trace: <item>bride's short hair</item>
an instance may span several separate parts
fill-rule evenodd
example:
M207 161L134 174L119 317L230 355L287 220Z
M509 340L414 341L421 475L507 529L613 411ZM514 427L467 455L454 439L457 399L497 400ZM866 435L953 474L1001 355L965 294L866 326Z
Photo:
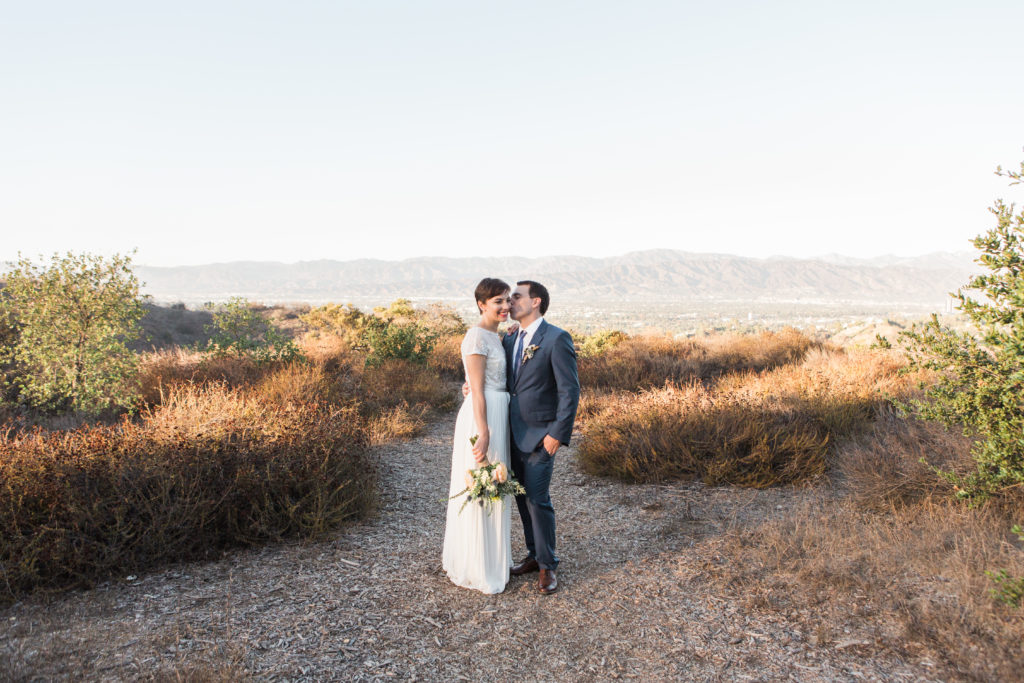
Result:
M475 298L476 302L481 303L485 302L489 299L511 290L510 286L505 282L496 278L484 278L478 284L475 290Z

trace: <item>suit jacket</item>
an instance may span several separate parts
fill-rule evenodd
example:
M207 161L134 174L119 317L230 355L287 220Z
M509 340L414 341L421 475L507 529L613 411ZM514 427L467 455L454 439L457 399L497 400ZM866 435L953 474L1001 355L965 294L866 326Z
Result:
M543 320L531 340L531 346L537 347L532 357L520 365L514 381L512 367L516 336L506 336L503 340L508 366L507 379L510 396L509 417L512 436L518 449L528 454L537 449L548 433L563 444L570 442L580 394L576 354L571 335Z

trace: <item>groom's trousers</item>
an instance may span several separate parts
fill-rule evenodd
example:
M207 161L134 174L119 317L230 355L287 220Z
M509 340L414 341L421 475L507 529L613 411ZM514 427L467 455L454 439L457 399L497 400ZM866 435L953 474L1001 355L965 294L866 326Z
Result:
M524 487L526 494L515 496L524 530L525 542L530 556L535 558L541 568L554 570L559 561L555 553L555 516L549 493L549 487L553 470L554 456L549 455L542 444L531 454L520 451L512 438L511 449L511 463L514 476Z

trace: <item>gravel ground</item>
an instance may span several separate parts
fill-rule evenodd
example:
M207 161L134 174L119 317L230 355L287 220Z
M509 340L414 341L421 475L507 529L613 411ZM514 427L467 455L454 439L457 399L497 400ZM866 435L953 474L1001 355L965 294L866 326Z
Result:
M741 607L745 600L710 579L709 568L721 560L705 542L746 523L781 514L820 492L783 489L760 491L703 488L699 485L630 486L589 477L577 469L573 447L558 453L552 490L558 523L561 590L550 597L536 593L536 575L513 577L504 594L488 596L451 585L440 566L446 488L454 413L433 425L420 438L377 450L387 494L376 517L344 529L333 540L312 544L289 544L231 553L218 562L185 564L85 591L32 598L0 610L0 677L9 680L60 679L120 680L129 679L192 680L254 678L276 680L600 680L628 678L651 680L945 680L956 676L923 657L912 661L874 643L885 624L829 625L842 636L817 646L814 614ZM513 513L513 553L524 554L518 517Z

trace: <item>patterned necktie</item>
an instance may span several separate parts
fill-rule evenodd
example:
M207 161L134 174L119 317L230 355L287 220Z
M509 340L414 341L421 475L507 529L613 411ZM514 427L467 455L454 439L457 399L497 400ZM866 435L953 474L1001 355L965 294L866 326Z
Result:
M526 335L526 329L520 331L513 357L513 382L515 382L518 374L519 368L522 363L523 351L523 342Z

